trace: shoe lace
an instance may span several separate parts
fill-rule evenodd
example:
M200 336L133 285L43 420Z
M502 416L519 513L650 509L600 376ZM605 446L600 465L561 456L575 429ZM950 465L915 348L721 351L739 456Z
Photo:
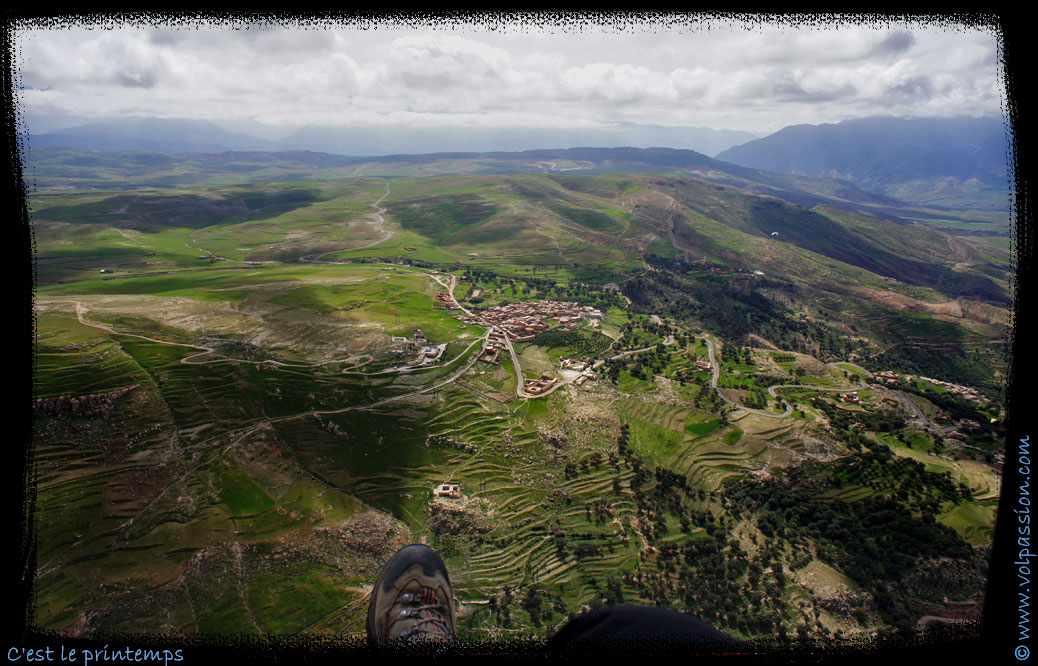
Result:
M398 622L403 621L412 621L412 625L402 630L397 637L403 640L410 640L417 636L445 636L449 640L451 636L447 616L450 607L438 600L435 589L422 586L421 592L404 592L397 598L397 604L405 606L402 610L394 615L386 624L386 635L390 635L390 628Z

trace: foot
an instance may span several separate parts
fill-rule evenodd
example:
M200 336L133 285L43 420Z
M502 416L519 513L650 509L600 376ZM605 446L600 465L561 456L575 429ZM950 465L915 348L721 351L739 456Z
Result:
M444 562L432 548L417 543L400 549L384 567L371 593L367 623L368 642L375 644L425 642L449 643L454 641L456 633L456 619L452 590Z

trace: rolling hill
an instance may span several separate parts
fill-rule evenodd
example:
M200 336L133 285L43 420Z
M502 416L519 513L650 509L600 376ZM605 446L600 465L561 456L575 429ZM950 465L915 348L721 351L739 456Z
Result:
M36 254L33 461L37 476L37 622L58 635L150 634L363 636L369 587L387 558L402 544L426 541L444 556L459 603L459 637L476 641L545 635L581 609L605 603L652 604L692 612L739 636L865 634L943 612L978 614L998 497L1003 339L1008 331L1011 272L1008 239L978 233L999 223L995 213L919 209L830 180L768 174L687 151L606 149L358 158L303 152L172 154L38 149L30 155L39 185L29 198ZM462 498L435 497L432 488L458 482ZM881 370L899 373L896 383L880 384ZM490 349L507 324L507 348Z

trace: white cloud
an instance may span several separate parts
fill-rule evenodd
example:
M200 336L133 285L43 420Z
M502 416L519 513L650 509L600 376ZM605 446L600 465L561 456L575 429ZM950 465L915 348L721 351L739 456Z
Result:
M848 117L886 113L954 115L1000 112L995 37L977 30L947 30L904 24L801 28L783 25L745 25L716 22L700 27L635 26L625 31L591 27L560 32L509 30L491 31L477 26L359 29L336 27L235 29L202 26L199 30L128 26L114 29L30 30L16 34L21 50L22 103L28 111L107 116L131 112L164 117L239 119L297 124L395 122L492 125L514 123L543 126L627 121L671 125L703 125L765 132L798 122L834 122Z

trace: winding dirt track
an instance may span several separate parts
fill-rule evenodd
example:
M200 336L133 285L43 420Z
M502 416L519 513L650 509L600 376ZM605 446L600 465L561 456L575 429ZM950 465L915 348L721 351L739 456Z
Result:
M344 362L337 360L309 363L290 363L272 359L254 361L242 359L222 358L207 360L196 360L202 357L218 353L215 348L187 343L172 342L137 334L119 332L105 325L87 321L83 315L83 304L79 301L63 301L75 304L77 320L83 325L99 329L111 334L140 339L159 344L197 349L198 353L182 358L181 363L191 365L223 363L238 363L299 368L312 368ZM712 371L711 386L726 403L738 409L770 418L786 418L793 412L792 404L776 395L777 390L787 388L803 388L820 391L845 392L854 388L832 388L798 384L773 385L767 389L772 398L781 399L786 408L784 412L776 414L746 407L728 398L718 388L720 366L715 357L714 341L708 336L698 336L706 342ZM461 372L455 374L449 379L434 386L388 398L364 406L353 406L337 410L323 411L316 410L288 417L279 417L270 421L279 421L307 415L332 414L379 406L387 402L428 392L455 381L476 363L479 357L477 353ZM575 381L576 377L562 380L545 392L536 395L527 393L522 387L523 376L520 362L509 336L505 335L505 341L511 356L516 375L516 395L521 398L532 399L544 397ZM407 374L417 370L445 368L452 365L470 351L474 345L487 341L493 328L491 326L482 337L477 338L456 358L444 364L411 368L401 368L369 373L350 370L343 370L350 374L364 375ZM415 269L415 272L423 273L448 290L452 302L461 310L471 316L475 315L458 303L454 296L457 279L455 275ZM893 391L916 414L917 418L936 430L943 432L953 428L939 426L930 421L906 395ZM609 360L616 360L626 356L653 350L655 346L615 353ZM669 346L676 342L672 335L662 343ZM591 367L598 367L605 362L600 359ZM445 282L440 275L448 278ZM835 367L835 363L826 364Z
M335 360L316 363L289 363L271 359L256 361L242 359L224 358L205 361L193 360L200 357L218 353L215 348L187 343L172 342L142 335L120 332L102 324L88 321L83 317L83 304L79 301L50 301L54 303L71 303L75 304L77 320L80 324L101 330L113 335L140 339L159 344L182 347L199 350L199 352L183 358L180 362L189 365L199 365L217 363L239 363L259 365L276 365L284 367L291 367L304 368L344 362L340 360Z
M381 233L387 234L382 238L366 244L355 247L338 249L318 254L312 255L301 256L300 261L308 263L318 264L329 263L341 263L339 262L326 262L320 261L321 257L338 252L358 250L369 248L382 243L388 240L393 236L393 232L385 230L385 221L382 215L386 209L381 207L381 203L390 193L390 184L387 180L387 190L373 205L376 209L373 214L377 221L377 230Z
M818 391L839 392L845 392L858 390L852 387L836 388L821 387L810 385L793 384L783 385L776 385L769 387L768 392L773 398L780 399L786 407L785 411L780 414L770 413L746 407L731 400L717 389L720 371L719 363L715 360L714 343L711 338L704 336L696 336L702 338L707 344L710 362L712 366L712 373L711 386L725 402L741 410L770 418L786 418L793 412L792 404L776 395L776 391L785 388L804 388ZM837 362L826 364L833 367L838 363L853 365L864 371L871 377L871 373L857 365L846 362ZM916 408L916 413L925 420L924 416ZM910 403L904 395L902 399Z
M289 363L271 359L255 361L242 359L223 358L203 361L195 360L200 357L218 353L215 348L187 343L173 342L137 334L119 332L105 325L87 321L83 315L83 304L79 301L54 301L55 303L68 302L75 304L77 320L83 325L101 330L110 334L140 339L159 344L182 347L199 350L198 353L182 358L180 362L189 365L198 365L216 363L241 363L259 365L275 365L283 367L312 368L343 362L342 360L335 360L312 363ZM355 405L335 410L312 410L294 415L265 419L265 423L279 422L309 415L319 415L334 414L376 407L392 401L432 391L455 381L472 367L479 358L477 354L472 356L467 365L449 378L431 386L363 405ZM461 359L477 344L486 342L490 334L489 328L484 335L473 340L463 352L449 362L434 366L427 366L386 370L374 373L350 372L359 375L406 374L419 370L446 368L454 364ZM452 301L463 311L470 315L473 314L458 304L454 297L454 291L457 284L456 275L416 269L413 271L424 274L448 290ZM444 275L449 279L443 280L440 275Z
M297 414L273 418L267 417L234 430L228 431L185 446L182 452L190 459L199 461L190 467L187 472L195 471L205 464L203 454L219 446L226 445L227 441L237 442L258 430L267 428L271 423L284 422L308 416L328 415L375 408L393 401L433 391L454 382L470 370L479 358L479 354L473 354L467 364L445 380L426 387L366 404L349 406L333 410L311 410ZM238 359L220 359L209 361L190 361L195 358L217 352L212 348L191 344L165 341L137 334L121 333L109 327L83 319L83 305L78 301L52 301L56 303L75 303L77 319L82 325L98 329L110 334L137 338L160 344L197 349L199 353L181 359L182 363L199 365L204 363L233 362L259 364L275 364L287 367L314 367L343 361L333 361L309 364L291 364L273 360L253 361ZM133 516L113 529L89 539L84 539L69 546L64 552L81 547L125 528L133 523ZM446 285L435 272L417 270L449 289L452 299L457 277L451 275ZM138 515L142 514L178 485L172 483L142 508ZM53 573L57 554L52 559L40 565L37 570L38 577ZM438 367L448 367L461 359L476 344L489 338L489 329L484 336L476 339L464 352L451 361ZM311 479L322 485L328 486L322 479L308 472Z
M274 365L282 367L311 368L343 362L335 360L313 363L291 363L270 359L258 361L227 358L197 360L203 357L218 353L215 348L186 343L171 342L137 334L121 333L109 327L84 320L82 302L72 301L75 305L77 319L81 324L99 329L111 334L137 338L160 344L197 349L198 353L182 358L181 363L192 365L216 363L247 363L257 365ZM776 390L787 388L805 388L818 391L841 392L853 389L822 387L798 384L775 385L768 388L768 393L785 404L785 411L779 414L746 407L730 399L718 389L720 366L715 356L714 341L710 336L699 336L707 345L712 374L711 386L726 403L740 410L770 418L786 418L793 412L792 404L777 395ZM380 406L388 402L428 392L453 382L470 369L480 357L476 353L463 369L444 381L432 386L388 398L366 405L357 405L335 410L313 410L296 415L268 420L273 422L313 415L334 414ZM520 360L507 333L504 337L510 354L516 376L516 394L519 398L532 399L544 397L573 382L577 377L562 380L545 392L536 395L528 393L523 389L523 376ZM454 306L469 316L476 316L457 301L454 295L458 280L455 275L434 270L411 268L410 272L424 274L446 289ZM457 357L451 361L440 365L415 368L401 368L368 373L348 369L343 372L361 375L405 374L417 370L444 368L452 365L470 351L475 344L487 341L494 327L489 327L484 335L476 339ZM906 395L893 392L912 409L920 420L941 432L948 430L931 422ZM610 360L653 350L655 346L616 353ZM391 190L387 182L387 192L374 204L379 224L383 224L381 203ZM300 258L311 263L324 263L333 264L339 262L320 262L319 257L331 252ZM673 336L669 336L662 344L672 346L675 342ZM591 367L598 368L605 361L600 359ZM862 370L871 378L872 374L859 366L849 364ZM836 363L828 363L829 367L836 367Z

